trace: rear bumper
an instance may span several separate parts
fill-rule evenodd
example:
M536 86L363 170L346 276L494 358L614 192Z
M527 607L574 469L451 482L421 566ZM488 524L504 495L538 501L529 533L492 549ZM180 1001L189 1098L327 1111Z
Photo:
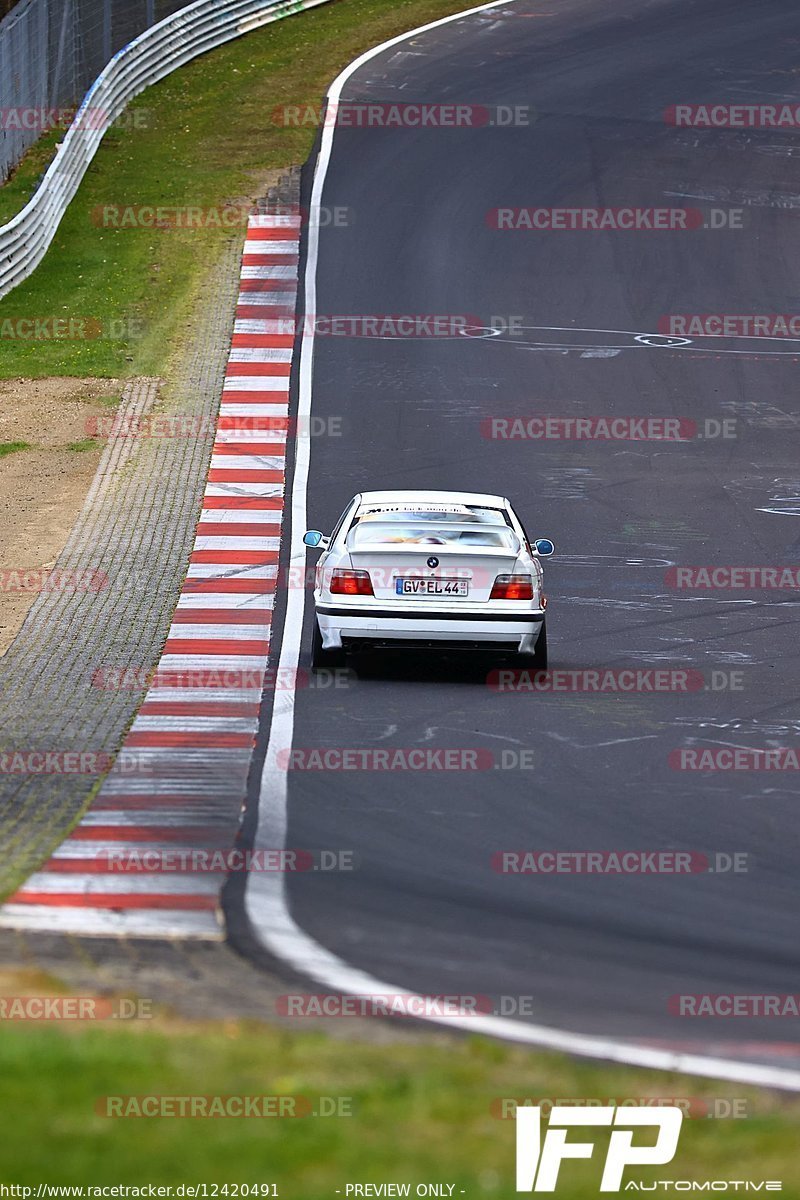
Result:
M369 609L327 604L316 606L316 613L325 648L340 648L345 641L434 643L438 641L466 646L502 645L523 653L532 652L541 631L545 615L543 611L509 612L438 612L414 613L384 605Z

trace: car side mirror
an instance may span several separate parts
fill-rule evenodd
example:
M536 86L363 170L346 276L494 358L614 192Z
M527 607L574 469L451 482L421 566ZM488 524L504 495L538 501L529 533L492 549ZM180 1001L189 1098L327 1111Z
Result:
M303 541L306 546L314 548L321 546L324 548L328 547L330 539L317 530L309 530L304 534Z
M548 539L538 539L533 542L533 547L537 554L543 557L552 555L554 553L555 549L554 543Z

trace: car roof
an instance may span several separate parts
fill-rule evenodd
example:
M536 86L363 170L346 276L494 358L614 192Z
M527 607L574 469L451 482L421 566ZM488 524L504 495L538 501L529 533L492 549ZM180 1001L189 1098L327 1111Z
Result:
M404 490L403 489L362 492L360 496L361 504L384 504L407 503L424 505L429 504L459 504L506 508L509 502L501 496L478 493L440 490Z

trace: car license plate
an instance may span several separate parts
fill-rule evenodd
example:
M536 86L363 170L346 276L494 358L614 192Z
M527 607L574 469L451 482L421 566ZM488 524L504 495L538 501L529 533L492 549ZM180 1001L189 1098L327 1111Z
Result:
M396 594L422 597L431 596L468 596L469 592L468 581L440 578L431 579L409 578L397 578L395 582L396 586Z

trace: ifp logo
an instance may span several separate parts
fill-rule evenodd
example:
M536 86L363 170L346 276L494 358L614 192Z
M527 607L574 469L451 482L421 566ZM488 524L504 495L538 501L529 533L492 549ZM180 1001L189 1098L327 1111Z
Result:
M552 1106L548 1129L543 1140L541 1134L541 1109L537 1107L516 1107L517 1167L516 1192L555 1192L561 1162L566 1159L590 1159L595 1147L591 1142L567 1142L567 1133L570 1126L615 1127L611 1135L600 1187L601 1192L620 1192L625 1166L662 1165L671 1162L677 1149L683 1115L682 1109L674 1106L652 1109L609 1106L596 1107ZM633 1145L635 1128L657 1126L658 1134L654 1145L638 1146Z

